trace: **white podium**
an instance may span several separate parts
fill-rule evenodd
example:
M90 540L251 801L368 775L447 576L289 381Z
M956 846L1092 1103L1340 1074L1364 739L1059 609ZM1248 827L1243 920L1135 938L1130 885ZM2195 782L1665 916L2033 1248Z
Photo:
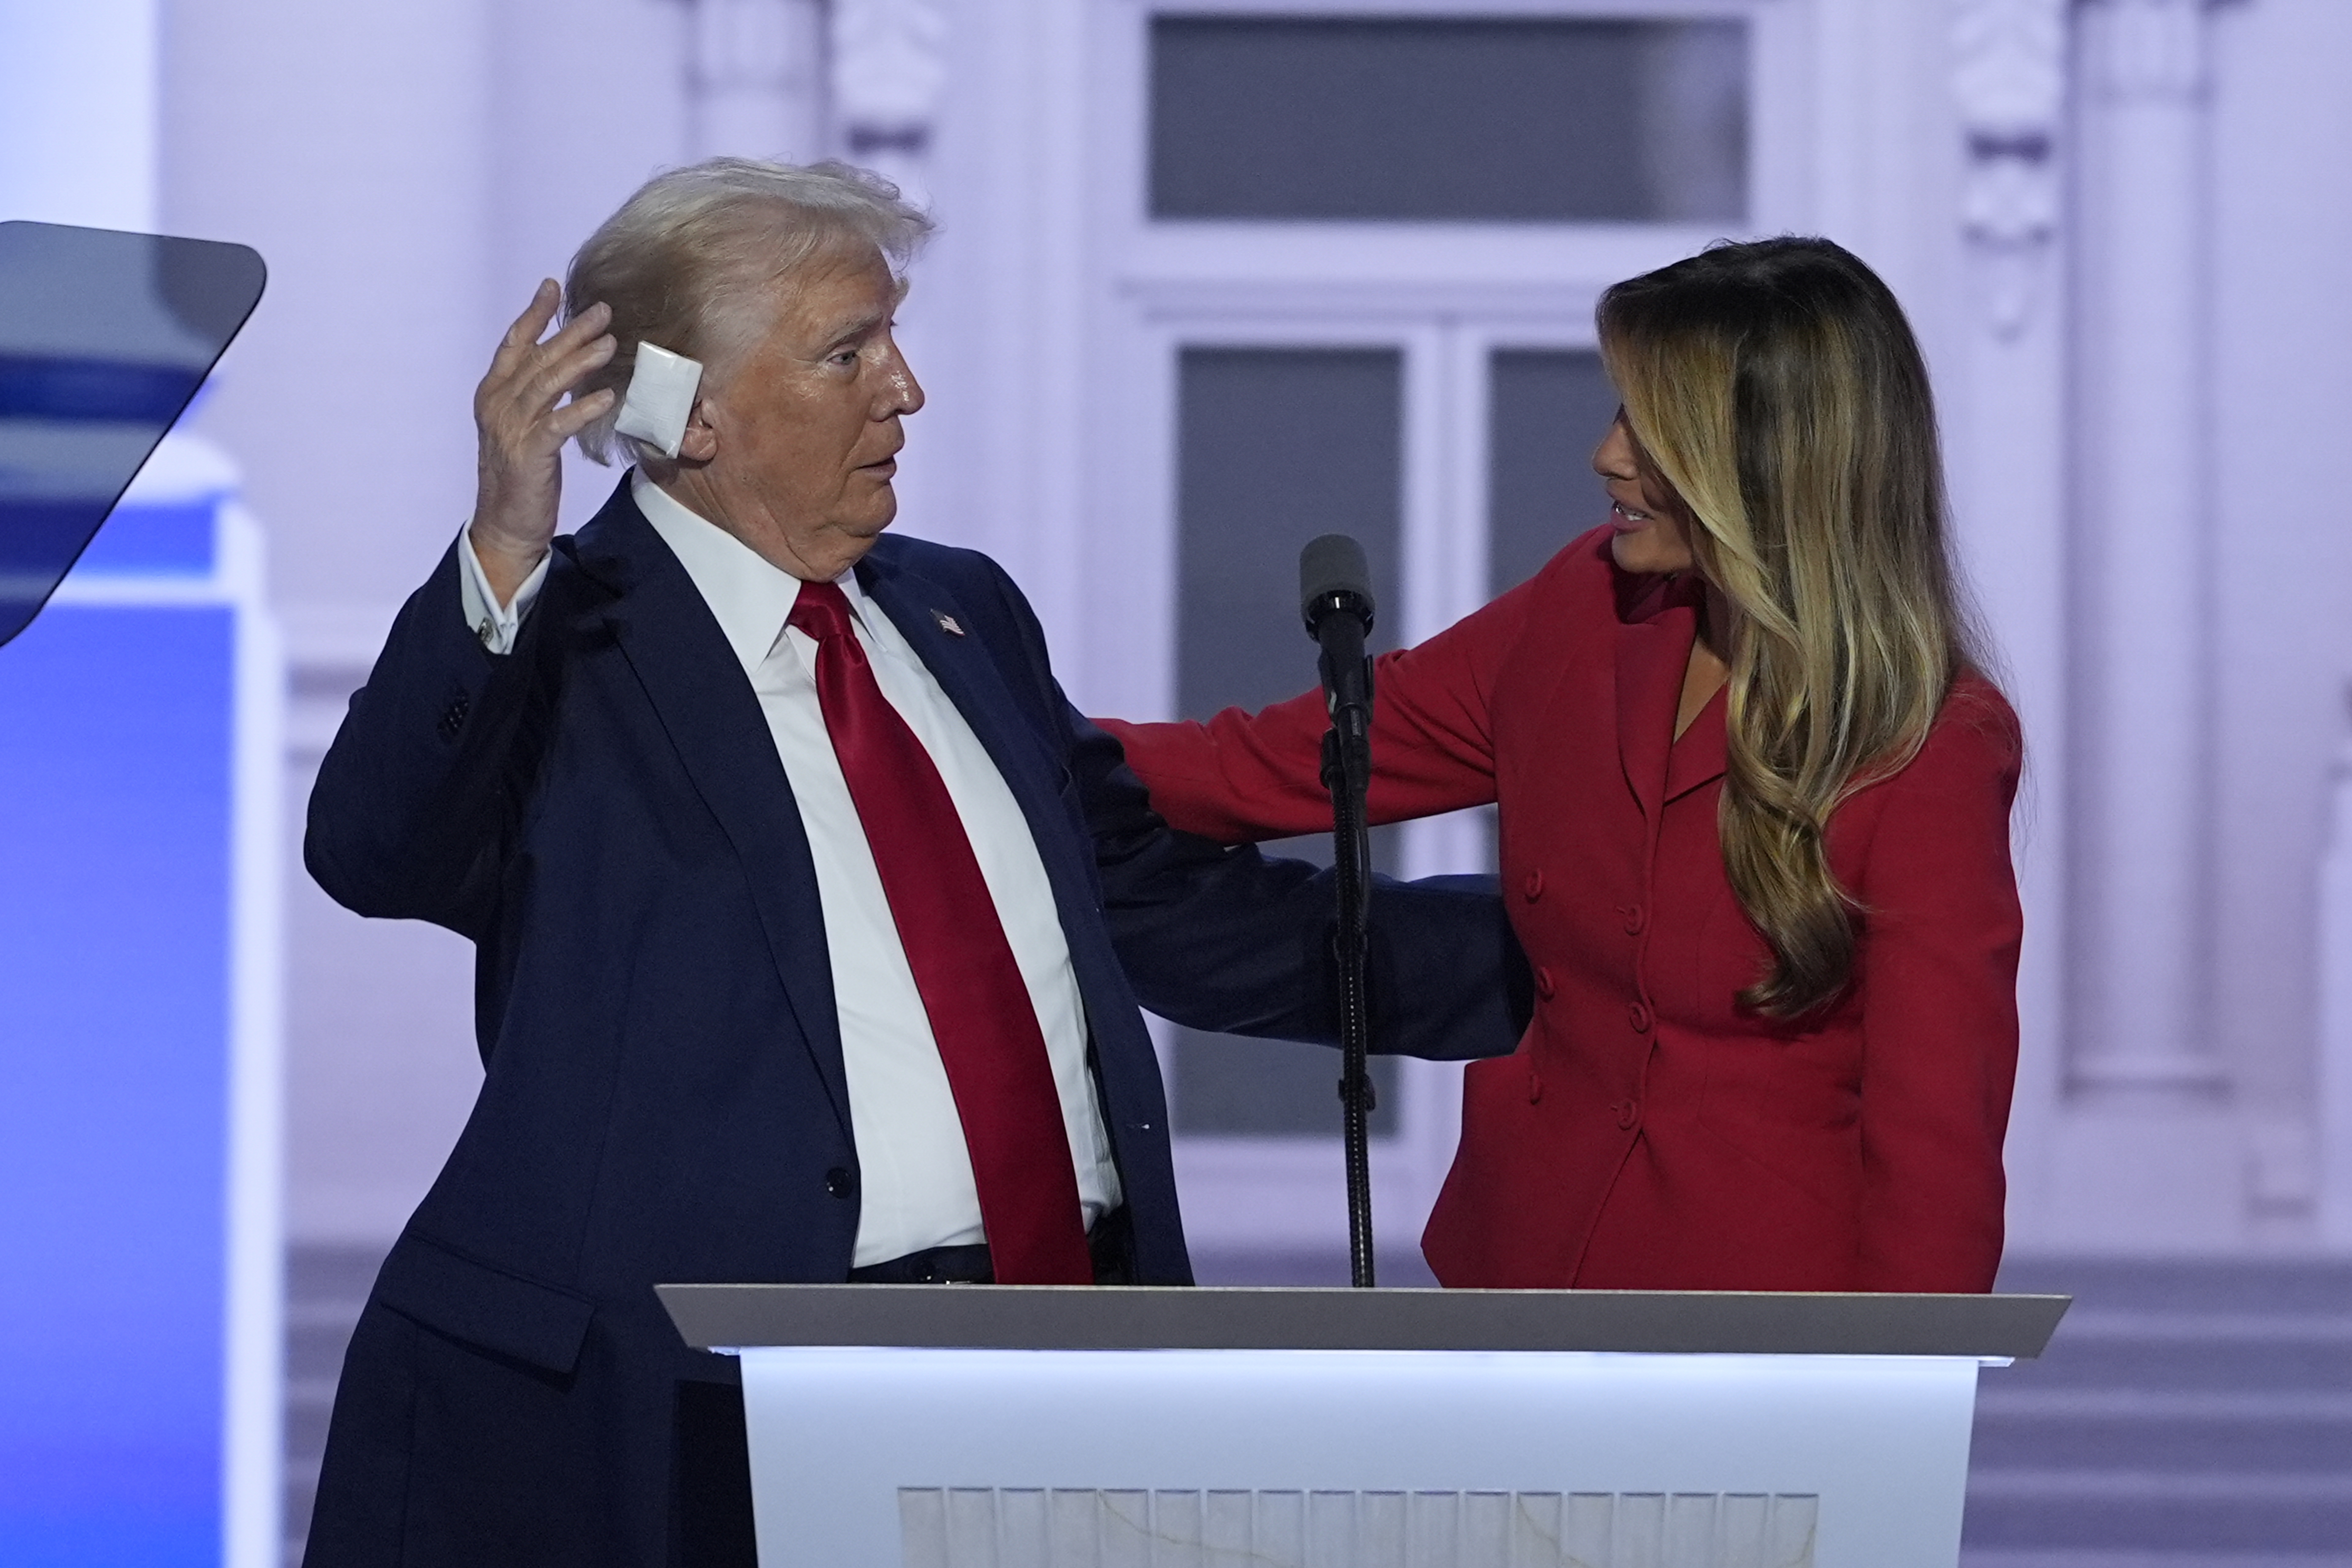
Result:
M671 1285L659 1293L688 1343L740 1356L761 1562L764 1568L1952 1568L1957 1561L1978 1368L2039 1354L2069 1304L2066 1297L1397 1290Z

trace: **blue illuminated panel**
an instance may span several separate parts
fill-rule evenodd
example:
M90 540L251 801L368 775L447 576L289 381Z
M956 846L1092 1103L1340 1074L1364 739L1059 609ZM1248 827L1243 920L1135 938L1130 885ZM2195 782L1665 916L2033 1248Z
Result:
M0 655L0 1561L12 1568L169 1568L220 1562L226 1145L229 1081L230 868L235 611L224 605L54 605ZM189 549L167 525L152 539L122 539L151 572Z

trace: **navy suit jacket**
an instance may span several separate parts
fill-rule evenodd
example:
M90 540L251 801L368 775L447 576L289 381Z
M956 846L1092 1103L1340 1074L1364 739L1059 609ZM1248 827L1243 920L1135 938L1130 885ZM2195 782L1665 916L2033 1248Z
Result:
M823 915L808 844L752 687L687 574L623 487L577 537L558 539L543 589L511 655L489 655L463 623L455 547L404 608L323 763L310 804L305 862L328 893L362 915L429 920L475 942L482 1091L457 1147L383 1268L345 1365L313 1529L310 1563L667 1562L678 1499L692 1493L673 1439L681 1399L733 1375L733 1363L685 1350L650 1289L659 1280L841 1281L851 1266L859 1188ZM1070 707L1051 672L1040 627L1008 576L980 554L887 534L857 568L863 587L900 629L994 760L1025 816L1053 888L1092 1037L1092 1059L1145 1283L1189 1283L1158 1065L1137 1004L1200 1028L1328 1040L1335 1030L1325 973L1331 892L1325 873L1173 833L1151 811L1117 742ZM1501 977L1509 945L1498 902L1479 893L1389 888L1376 909L1384 1047L1453 1058L1509 1051L1517 1033Z

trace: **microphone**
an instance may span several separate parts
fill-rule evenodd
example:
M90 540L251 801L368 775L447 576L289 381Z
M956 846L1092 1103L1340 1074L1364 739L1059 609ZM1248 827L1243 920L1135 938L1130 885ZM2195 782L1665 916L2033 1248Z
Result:
M1366 553L1355 538L1335 532L1312 540L1300 553L1302 618L1320 647L1319 668L1331 724L1323 742L1322 777L1333 802L1336 921L1334 932L1342 1050L1341 1098L1352 1285L1367 1289L1375 1284L1368 1121L1375 1098L1366 1064L1370 1034L1367 976L1371 864L1365 808L1371 772L1370 742L1373 671L1365 647L1375 616Z
M1328 708L1335 724L1352 738L1370 731L1373 680L1365 646L1376 616L1368 563L1362 546L1350 536L1332 532L1311 540L1301 552L1299 565L1302 614L1307 630L1322 648L1319 666Z

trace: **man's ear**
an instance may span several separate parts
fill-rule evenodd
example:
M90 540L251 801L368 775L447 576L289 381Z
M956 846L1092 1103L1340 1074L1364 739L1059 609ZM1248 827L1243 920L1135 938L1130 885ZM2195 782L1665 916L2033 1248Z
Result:
M717 432L708 418L706 401L698 397L693 405L680 437L678 455L680 460L705 464L717 455L719 444Z

